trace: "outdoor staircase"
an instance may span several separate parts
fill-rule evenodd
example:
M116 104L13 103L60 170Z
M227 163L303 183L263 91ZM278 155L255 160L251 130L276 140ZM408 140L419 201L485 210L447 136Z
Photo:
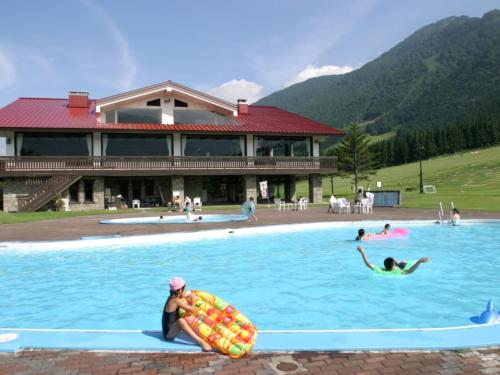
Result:
M30 195L26 197L18 198L18 212L34 212L50 201L56 194L60 193L79 180L83 176L63 175L58 175L50 178L38 187L39 188Z

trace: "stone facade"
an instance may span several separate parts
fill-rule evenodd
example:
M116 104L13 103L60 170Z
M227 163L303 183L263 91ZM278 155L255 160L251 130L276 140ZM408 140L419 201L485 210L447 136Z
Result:
M174 194L177 193L180 197L181 201L184 201L184 195L185 197L184 188L184 176L172 176L172 185L171 183L172 189L172 203L175 197Z
M31 194L43 183L48 179L46 178L4 178L3 189L3 212L18 212L18 197L24 197Z
M322 176L318 174L313 174L309 176L309 199L311 203L321 203L323 199L322 178Z
M92 202L86 202L85 199L84 184L83 180L77 181L76 184L78 184L78 202L69 202L69 193L67 189L61 194L64 205L68 211L74 211L97 210L105 208L104 195L104 177L95 177L87 180L93 180L93 193Z

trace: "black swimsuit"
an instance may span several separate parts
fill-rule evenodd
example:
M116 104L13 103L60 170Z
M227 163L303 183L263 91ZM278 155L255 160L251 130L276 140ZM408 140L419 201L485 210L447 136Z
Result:
M179 310L178 306L177 309L171 312L167 312L166 309L168 304L172 297L173 296L169 296L165 303L163 310L162 319L162 330L164 338L166 339L170 329L174 326L175 322L179 319Z

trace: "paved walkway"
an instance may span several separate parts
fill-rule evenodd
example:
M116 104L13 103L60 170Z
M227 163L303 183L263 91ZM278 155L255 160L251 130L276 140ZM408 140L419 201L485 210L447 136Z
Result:
M44 375L96 374L100 375L123 374L216 374L224 375L245 374L269 375L274 374L315 374L346 375L350 374L365 375L403 374L407 375L500 374L500 349L496 349L461 351L389 353L368 353L364 352L350 353L322 352L270 353L255 353L237 360L213 353L201 354L129 353L114 353L55 351L23 351L16 354L0 354L0 374L5 375L11 374L22 375L34 374Z
M163 224L153 225L149 224L135 225L107 225L99 224L99 220L116 218L129 217L160 216L161 212L154 212L142 211L135 213L79 217L28 223L10 224L0 225L0 241L17 241L58 240L78 239L83 236L100 236L116 234L125 235L135 235L203 230L221 228L236 228L252 226L333 221L385 220L389 222L395 220L415 220L420 219L437 220L437 209L374 208L374 213L369 215L353 214L349 215L328 213L326 205L312 206L306 211L293 211L279 212L272 209L261 209L257 210L258 222L206 223L174 224ZM500 213L467 212L463 210L461 219L484 218L491 218L500 219ZM239 210L227 211L204 211L200 214L228 213L239 214ZM179 213L165 213L162 215L183 215Z

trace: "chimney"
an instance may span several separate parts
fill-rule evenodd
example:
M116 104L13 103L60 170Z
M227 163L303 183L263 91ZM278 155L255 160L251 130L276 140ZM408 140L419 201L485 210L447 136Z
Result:
M246 99L238 99L237 102L238 114L248 114L249 112L249 106L246 102Z
M89 106L89 102L88 98L89 94L88 92L80 91L70 91L68 94L69 100L68 104L68 108L88 108Z

